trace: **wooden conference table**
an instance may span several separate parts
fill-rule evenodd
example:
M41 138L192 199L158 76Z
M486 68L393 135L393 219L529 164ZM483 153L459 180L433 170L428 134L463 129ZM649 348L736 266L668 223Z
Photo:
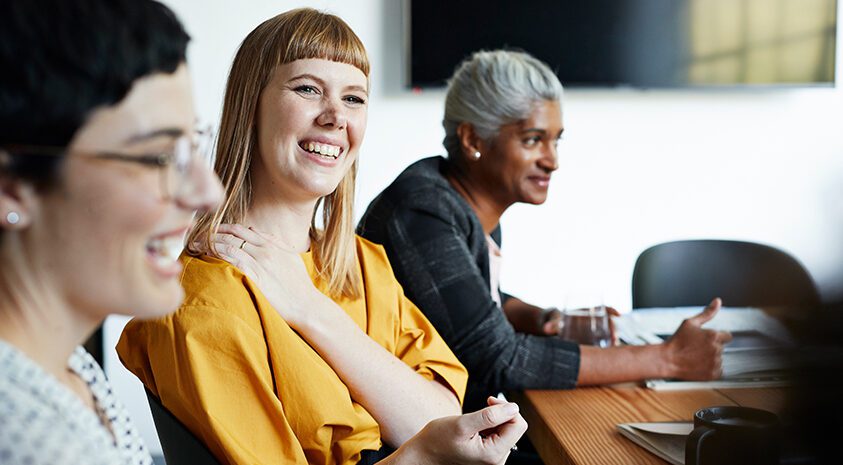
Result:
M522 414L529 424L528 435L546 465L624 464L663 464L667 463L620 435L615 428L618 423L691 420L694 412L703 407L723 405L741 405L778 412L782 411L788 388L710 389L674 391L654 391L632 383L603 387L578 388L570 391L554 390L532 390L512 396L520 405Z

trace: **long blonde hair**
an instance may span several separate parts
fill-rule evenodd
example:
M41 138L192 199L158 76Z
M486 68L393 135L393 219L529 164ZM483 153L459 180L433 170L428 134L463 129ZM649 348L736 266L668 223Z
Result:
M222 181L226 194L224 201L218 210L200 215L187 240L190 255L217 254L210 239L221 223L239 223L243 221L252 199L252 183L249 167L257 151L256 117L260 95L278 66L300 59L319 58L354 65L368 77L370 69L367 54L361 41L345 22L338 17L309 8L301 8L282 13L260 24L242 42L233 62L226 87L216 153L215 170ZM327 284L329 293L334 297L356 298L362 294L357 268L354 234L353 209L357 161L355 161L334 192L320 199L314 212L310 230L311 248L319 275ZM316 212L322 204L324 230L320 231L316 225Z

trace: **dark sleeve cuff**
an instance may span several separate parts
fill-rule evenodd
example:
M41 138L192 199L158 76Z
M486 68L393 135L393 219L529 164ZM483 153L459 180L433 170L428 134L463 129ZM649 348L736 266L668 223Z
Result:
M548 337L518 334L518 337L524 339L516 350L510 373L506 377L504 389L572 389L576 387L580 366L580 348L578 344L555 337Z

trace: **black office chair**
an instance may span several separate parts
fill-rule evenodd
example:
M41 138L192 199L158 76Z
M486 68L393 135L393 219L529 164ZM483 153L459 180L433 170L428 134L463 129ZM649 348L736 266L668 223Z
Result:
M650 247L639 256L634 267L632 282L633 308L692 306L707 305L713 297L721 297L725 305L737 307L793 307L816 308L820 303L819 294L809 274L798 261L786 253L773 247L749 242L718 240L686 240L660 244Z
M221 465L205 445L190 431L168 410L163 406L158 398L146 389L148 401L167 465Z

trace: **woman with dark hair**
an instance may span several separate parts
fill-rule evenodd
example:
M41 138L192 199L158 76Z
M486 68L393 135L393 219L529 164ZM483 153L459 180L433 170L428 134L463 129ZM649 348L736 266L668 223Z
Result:
M547 65L524 52L501 51L477 52L459 66L449 83L443 122L447 157L426 158L411 165L372 202L358 225L359 234L383 246L407 296L423 311L471 373L464 407L476 408L486 397L502 390L554 389L655 378L712 379L720 376L722 346L731 337L726 333L703 329L699 326L715 315L721 302L716 298L702 314L686 321L664 345L601 348L578 345L553 336L558 331L557 312L543 309L498 291L500 230L499 221L504 212L515 203L541 204L545 201L552 174L558 167L557 143L563 132L561 104L563 86Z
M5 465L78 464L114 465L152 464L151 458L96 361L80 345L110 312L150 318L175 310L182 298L177 257L194 212L214 206L221 196L219 183L197 153L191 87L185 63L187 35L172 13L159 3L145 0L103 0L49 1L9 0L0 3L0 169L0 439L0 462Z

